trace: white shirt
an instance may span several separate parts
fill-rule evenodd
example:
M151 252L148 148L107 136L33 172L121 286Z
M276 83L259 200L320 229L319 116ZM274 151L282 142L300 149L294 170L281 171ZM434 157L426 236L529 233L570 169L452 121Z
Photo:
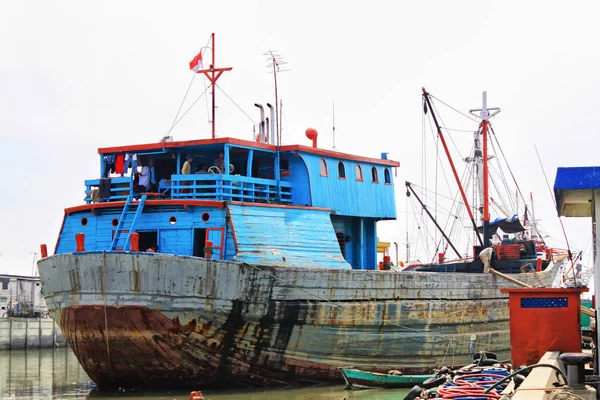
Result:
M141 170L141 173L139 179L139 185L147 188L149 187L150 177L150 168L147 166L143 166Z

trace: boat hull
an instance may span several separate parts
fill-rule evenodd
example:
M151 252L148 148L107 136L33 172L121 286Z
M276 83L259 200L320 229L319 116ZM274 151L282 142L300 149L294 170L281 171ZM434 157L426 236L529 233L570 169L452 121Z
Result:
M265 386L320 381L341 381L338 366L351 365L381 372L396 368L406 374L429 373L434 366L464 364L472 351L483 349L497 353L500 359L509 359L508 298L499 292L500 287L514 287L513 283L485 274L433 273L344 270L263 266L162 254L107 252L58 254L40 261L39 266L46 302L82 366L100 388ZM554 275L551 268L537 275L542 281L551 282ZM528 274L518 277L532 285L539 281Z

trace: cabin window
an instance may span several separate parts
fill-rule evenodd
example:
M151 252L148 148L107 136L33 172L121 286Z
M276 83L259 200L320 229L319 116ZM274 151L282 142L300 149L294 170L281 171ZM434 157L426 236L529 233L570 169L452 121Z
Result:
M176 224L177 220L175 216L171 216L169 219L169 223L172 225Z
M280 176L290 176L289 166L289 162L287 159L283 158L281 159L280 160Z
M336 232L336 236L338 243L340 247L341 254L345 257L344 252L344 240L345 236L343 232Z
M391 184L391 177L389 168L385 168L384 172L384 176L385 184Z
M340 179L346 179L345 168L344 163L340 161L338 164L338 175Z
M328 176L328 173L326 161L322 158L320 160L320 175L325 177Z
M356 180L362 182L363 180L362 169L360 165L356 165Z
M375 183L379 183L378 178L378 173L376 167L372 167L372 182Z
M81 224L82 226L86 226L88 222L88 219L85 217L84 216L81 220Z
M118 225L119 221L117 218L113 218L111 222L112 226L116 227Z

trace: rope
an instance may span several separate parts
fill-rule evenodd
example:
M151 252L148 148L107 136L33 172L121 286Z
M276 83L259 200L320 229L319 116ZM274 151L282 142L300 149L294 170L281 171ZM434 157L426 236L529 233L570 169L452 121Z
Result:
M557 208L556 200L552 193L552 191L548 182L548 180L544 169L536 146L534 145L535 150L545 179L546 184L551 195L555 209ZM571 250L565 229L561 218L559 216L559 220L565 240L566 242L569 261L573 259Z
M219 85L215 83L215 86L219 88L226 97L243 113L253 124L257 125L257 123L234 101Z
M192 84L197 74L198 73L194 73L186 91L186 92L179 107L170 129L169 130L165 136L170 134L175 125L180 112L186 99ZM207 48L209 43L210 43L211 37L210 39L210 35L207 44L203 47L201 47L199 51L203 51L202 50ZM205 86L205 92L207 91L206 84Z
M460 111L455 108L444 102L438 98L430 94L430 98L436 99L438 101L449 108L461 115L477 123L479 123L479 120L478 120L472 116L464 113Z
M205 91L201 93L199 97L195 100L185 112L173 125L169 131L164 135L167 136L171 131L187 114L191 109L200 99L206 93L207 89Z

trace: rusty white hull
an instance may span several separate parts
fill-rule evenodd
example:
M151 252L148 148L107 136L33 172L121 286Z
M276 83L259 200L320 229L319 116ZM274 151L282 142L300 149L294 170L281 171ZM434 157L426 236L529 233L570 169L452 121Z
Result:
M484 350L496 352L501 357L510 358L508 299L498 289L516 285L490 274L429 273L277 267L253 265L163 254L92 252L60 254L41 260L39 266L46 302L85 371L102 388L165 387L258 386L307 381L342 380L338 367L351 365L376 370L400 369L408 373L420 373L440 364L455 365L466 363L470 351ZM556 268L551 267L537 276L548 286L552 281ZM527 273L517 277L530 284L539 285L539 280ZM474 334L474 347L469 349Z

